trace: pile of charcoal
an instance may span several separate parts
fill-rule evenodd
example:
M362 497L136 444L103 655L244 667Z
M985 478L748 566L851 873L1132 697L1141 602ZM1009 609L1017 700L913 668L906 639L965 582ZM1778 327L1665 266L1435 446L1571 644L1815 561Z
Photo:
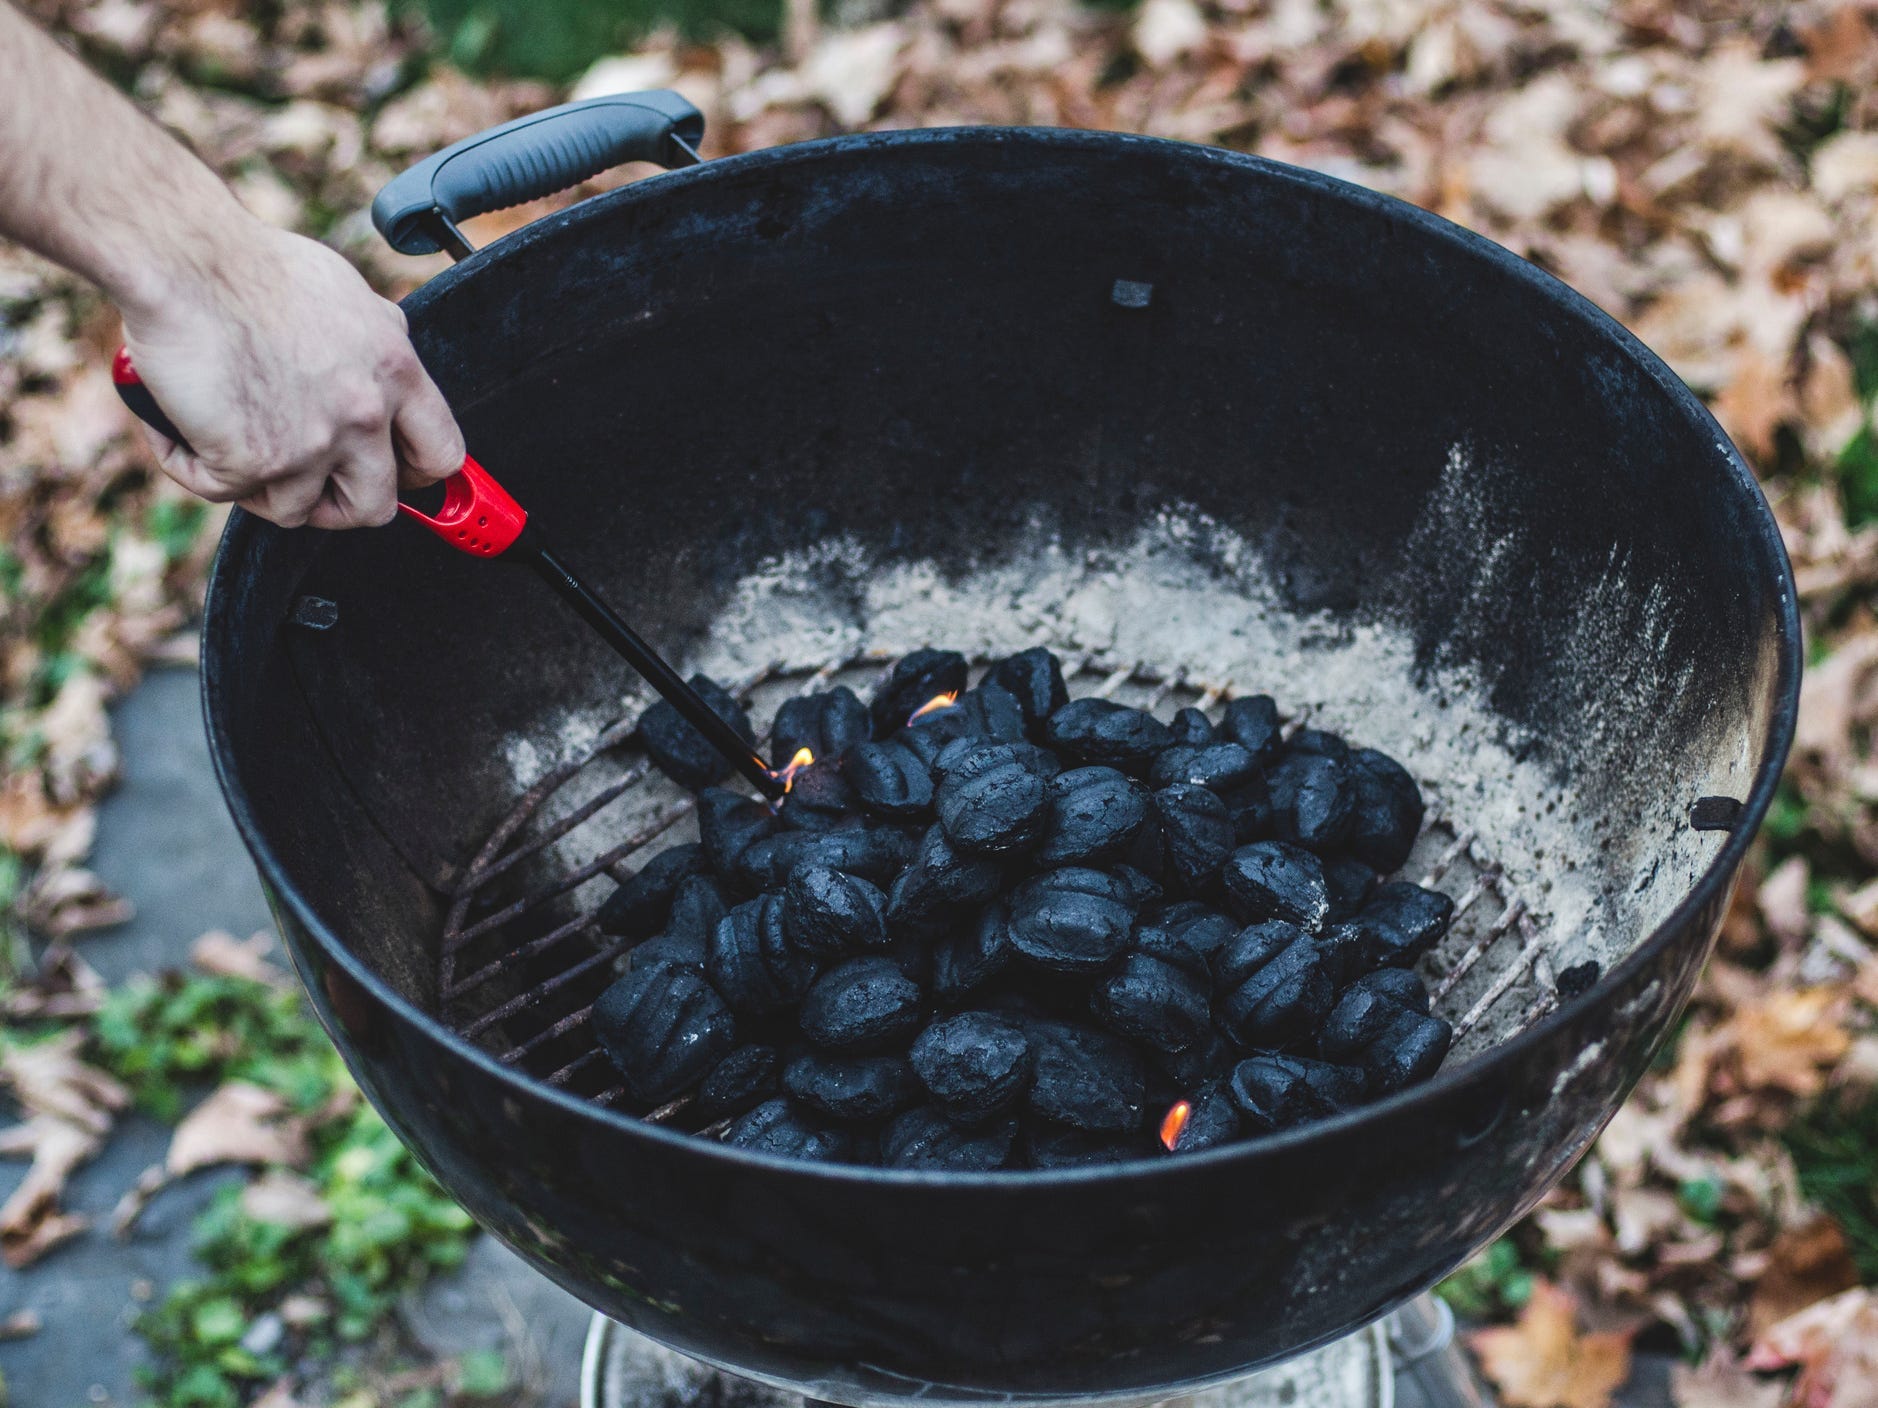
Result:
M801 1158L930 1170L1053 1168L1197 1151L1333 1114L1430 1076L1453 1035L1410 966L1446 932L1454 909L1448 896L1388 876L1406 861L1424 815L1417 784L1393 758L1308 727L1284 740L1270 697L1233 698L1217 723L1190 707L1168 721L1103 697L1070 699L1057 658L1041 647L999 661L969 690L967 660L955 652L923 649L900 660L869 704L844 687L787 700L774 721L771 756L806 758L779 807L721 788L725 764L668 705L648 710L638 735L665 774L697 792L700 841L659 852L607 900L599 925L631 943L626 969L593 1008L594 1030L633 1107L747 1149ZM726 691L698 676L711 706L749 736L749 718Z

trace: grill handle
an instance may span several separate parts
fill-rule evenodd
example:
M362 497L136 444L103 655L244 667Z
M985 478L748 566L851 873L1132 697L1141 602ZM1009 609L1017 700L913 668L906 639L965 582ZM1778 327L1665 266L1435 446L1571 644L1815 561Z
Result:
M379 191L371 207L374 226L394 249L414 256L444 249L459 259L472 251L456 224L477 215L519 204L568 188L611 167L640 160L671 168L696 164L705 121L698 109L675 91L656 90L591 98L526 115L454 143L401 173Z

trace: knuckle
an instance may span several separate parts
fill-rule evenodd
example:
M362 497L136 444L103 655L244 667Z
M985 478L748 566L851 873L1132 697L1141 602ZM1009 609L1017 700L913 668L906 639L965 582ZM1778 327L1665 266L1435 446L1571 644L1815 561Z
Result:
M374 382L361 382L340 389L338 404L338 419L344 430L374 430L383 425L389 416L386 397Z

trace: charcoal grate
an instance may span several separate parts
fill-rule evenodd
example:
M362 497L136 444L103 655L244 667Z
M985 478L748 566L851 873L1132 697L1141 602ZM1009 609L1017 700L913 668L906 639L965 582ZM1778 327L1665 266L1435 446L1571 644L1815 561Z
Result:
M523 790L464 871L451 898L438 948L438 1009L450 1030L531 1076L609 1106L624 1095L587 1029L593 1001L628 944L602 935L593 921L612 884L630 877L633 857L671 835L694 812L694 802L653 772L632 741L642 702ZM1547 933L1477 830L1461 821L1440 786L1421 780L1427 806L1422 832L1402 873L1455 899L1455 921L1447 939L1421 963L1438 1012L1454 1024L1456 1058L1482 1049L1489 1015L1496 1034L1530 1025L1558 1004ZM1234 683L1212 682L1097 653L1060 652L1072 695L1115 697L1150 708L1189 703L1207 712L1235 696ZM851 679L863 695L905 650L870 649L806 668L775 662L733 683L732 692L748 704L765 688L783 697ZM1314 709L1307 704L1283 713L1285 737L1310 723ZM678 1101L645 1117L670 1120L683 1105Z

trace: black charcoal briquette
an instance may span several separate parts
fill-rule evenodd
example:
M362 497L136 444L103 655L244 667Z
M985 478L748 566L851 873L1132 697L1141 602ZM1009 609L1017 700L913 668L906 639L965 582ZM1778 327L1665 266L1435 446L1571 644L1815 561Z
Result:
M1231 1094L1247 1125L1257 1131L1275 1131L1350 1108L1362 1099L1365 1082L1361 1071L1307 1058L1275 1054L1261 1054L1247 1058L1234 1068L1230 1082Z
M899 742L857 744L843 757L843 772L863 808L877 816L899 819L913 819L925 816L933 803L933 785L929 764Z
M775 1095L779 1088L780 1056L774 1046L752 1044L737 1048L718 1062L698 1086L692 1113L702 1120L710 1121L741 1114Z
M888 939L885 922L886 897L876 885L827 866L806 864L793 872L785 884L780 919L789 942L801 951L827 958L846 956L885 946Z
M1218 736L1214 727L1201 710L1193 707L1183 707L1176 714L1169 726L1176 747L1200 748L1214 742Z
M1104 1031L1048 1019L1033 1019L1025 1025L1032 1042L1034 1069L1025 1104L1035 1116L1061 1126L1092 1132L1123 1133L1141 1128L1146 1094L1146 1075L1141 1056L1131 1044Z
M1047 783L1048 807L1035 862L1043 866L1095 864L1121 856L1139 834L1148 816L1148 794L1141 784L1115 768L1094 765L1061 772Z
M953 650L921 649L902 657L894 666L872 701L870 712L876 738L885 738L906 725L913 714L937 696L962 693L966 686L968 669L965 657Z
M1046 872L1023 883L1010 898L1010 940L1017 957L1039 967L1060 972L1092 972L1108 965L1127 945L1137 906L1124 883L1100 871L1073 866Z
M1323 859L1323 870L1330 909L1327 917L1332 921L1347 919L1359 911L1373 892L1378 880L1377 874L1365 864L1346 855L1334 854Z
M919 1107L895 1117L881 1137L881 1161L889 1167L938 1172L966 1172L991 1171L1006 1165L1019 1130L1016 1118L1007 1117L969 1126L958 1125L937 1107Z
M1256 775L1245 783L1221 794L1233 822L1235 839L1241 845L1270 838L1273 833L1273 809L1269 791L1262 775Z
M1162 930L1145 930L1135 948L1124 955L1118 967L1099 981L1091 994L1092 1010L1104 1026L1156 1052L1175 1052L1202 1040L1211 1028L1206 961Z
M1349 763L1355 802L1345 844L1352 856L1381 874L1390 874L1404 865L1419 833L1424 815L1424 803L1413 777L1396 760L1376 749L1360 749L1351 753Z
M1447 931L1453 919L1454 901L1449 895L1404 881L1395 881L1378 886L1354 921L1365 930L1373 946L1373 964L1381 966L1408 966L1432 948Z
M1326 1018L1319 1039L1319 1050L1324 1059L1362 1069L1373 1092L1385 1093L1425 1079L1437 1070L1452 1040L1451 1024L1393 1000L1383 989L1358 984L1343 994Z
M1294 753L1307 753L1344 761L1349 757L1350 751L1348 744L1341 736L1332 731L1309 727L1297 729L1287 744L1288 750Z
M818 865L844 871L883 886L892 883L913 853L913 844L900 832L886 825L814 832L789 830L758 840L739 856L733 873L751 890L769 890L781 887L798 867Z
M920 1025L924 1001L919 985L908 978L889 957L862 957L844 962L823 973L809 989L799 1009L802 1032L813 1044L826 1049L851 1052L881 1049L909 1036Z
M1183 901L1166 907L1156 926L1181 942L1211 965L1222 948L1238 934L1242 926L1226 915L1199 901Z
M1175 783L1153 793L1153 802L1165 846L1166 862L1188 892L1195 893L1209 889L1234 847L1234 827L1225 803L1206 787L1188 783Z
M1151 775L1153 785L1158 788L1180 783L1204 787L1224 796L1250 783L1258 774L1257 764L1250 752L1237 743L1225 741L1195 747L1176 745L1165 750L1155 758Z
M1357 980L1355 985L1371 988L1382 993L1398 1004L1423 1015L1428 1015L1431 1010L1431 999L1427 988L1420 978L1410 970L1399 968L1384 968L1368 974Z
M994 901L974 920L966 919L943 934L932 944L930 979L934 998L941 1004L956 1005L999 973L1010 960L1009 915L1002 901Z
M1265 694L1232 699L1226 707L1221 732L1230 739L1248 750L1261 764L1275 757L1282 746L1281 723L1275 701Z
M1321 950L1311 938L1281 920L1250 926L1223 951L1218 962L1221 1023L1237 1042L1247 1047L1276 1048L1312 1038L1336 996Z
M858 799L842 773L839 758L817 759L795 773L780 807L779 817L785 827L806 830L827 830L855 824L854 814Z
M724 1143L750 1151L814 1162L841 1162L848 1158L853 1148L851 1137L846 1131L821 1125L802 1107L792 1100L779 1097L765 1102L736 1120L725 1134Z
M935 802L940 825L955 848L968 854L999 856L1027 848L1043 830L1047 801L1045 782L1013 757L988 766L948 771L937 788Z
M1279 838L1318 852L1327 852L1338 846L1347 834L1353 812L1355 795L1348 767L1342 759L1326 754L1298 750L1295 741L1284 757L1264 774L1270 796L1275 832Z
M1150 770L1154 757L1174 742L1169 728L1146 711L1094 696L1070 701L1051 715L1044 729L1046 743L1080 764L1112 766L1138 776Z
M1215 1023L1195 1042L1183 1050L1171 1053L1153 1052L1152 1065L1179 1090L1192 1090L1228 1071L1239 1058L1237 1048Z
M1230 857L1222 871L1227 895L1234 913L1248 923L1275 917L1313 931L1324 923L1329 911L1328 893L1321 861L1311 852L1281 841L1264 841L1242 846Z
M666 925L673 898L681 882L702 871L706 863L702 846L696 843L669 847L654 856L625 882L618 886L596 915L596 924L603 933L636 940L657 933Z
M1229 1143L1238 1138L1241 1132L1242 1118L1227 1081L1222 1078L1207 1083L1186 1099L1190 1110L1169 1152L1184 1155L1194 1154Z
M1069 701L1067 689L1058 658L1045 647L1035 647L997 661L987 672L984 680L1008 691L1018 703L1027 725L1038 725Z
M911 862L893 886L889 904L889 923L904 921L920 924L944 908L985 902L996 894L1003 877L1002 868L994 858L964 854L954 847L941 826L935 825L922 836Z
M631 1098L656 1105L672 1099L700 1080L736 1045L736 1022L728 1006L697 969L672 962L636 967L610 985L595 1002L590 1020L597 1042L618 1071Z
M628 971L634 971L658 964L670 963L702 970L705 964L708 945L708 934L694 935L668 932L649 939L632 949L627 960Z
M927 1091L956 1121L975 1122L1007 1109L1022 1095L1032 1076L1031 1045L1018 1026L998 1015L986 1012L965 1012L933 1023L913 1042L909 1054L912 1067Z
M1563 969L1557 974L1556 987L1561 998L1569 1000L1583 994L1596 984L1601 974L1601 968L1597 960L1587 960Z
M782 915L782 897L766 893L733 908L713 931L707 952L706 969L713 985L735 1011L751 1014L775 1013L795 1004L806 993L817 972L816 957L788 942Z
M921 1098L920 1086L906 1058L896 1055L849 1056L807 1051L793 1059L783 1071L783 1086L798 1102L833 1120L848 1122L882 1119L906 1109Z
M801 749L807 748L815 760L837 760L850 749L871 737L871 723L866 708L850 688L841 685L827 691L789 698L778 709L771 728L770 751L775 760L790 762Z
M1029 1167L1046 1170L1103 1166L1146 1155L1150 1152L1149 1144L1139 1131L1123 1132L1094 1132L1055 1125L1044 1121L1032 1121L1025 1130L1022 1155Z
M749 798L721 788L709 788L699 794L697 801L697 816L701 845L709 868L725 878L731 875L737 862L750 846L776 832L780 824L768 807Z
M666 935L701 946L708 943L711 934L729 910L732 897L721 882L712 875L699 874L688 878L680 884L673 899L666 926Z
M671 780L690 790L699 790L728 776L734 765L668 703L662 699L643 712L636 733L650 760ZM748 715L736 698L705 674L694 674L688 682L711 711L730 725L746 742L754 744L755 734Z

